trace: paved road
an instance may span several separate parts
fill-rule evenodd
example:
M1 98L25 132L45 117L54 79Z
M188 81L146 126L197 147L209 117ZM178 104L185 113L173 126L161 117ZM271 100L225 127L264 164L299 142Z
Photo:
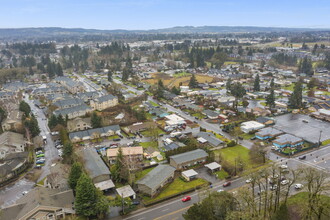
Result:
M45 151L45 156L46 162L44 167L41 168L42 172L40 177L38 181L46 177L50 172L50 168L53 163L59 159L57 150L54 145L54 143L51 138L50 131L48 125L48 121L43 119L46 119L46 117L42 110L41 110L34 105L32 100L29 100L28 96L26 96L25 101L30 105L31 109L37 116L38 123L41 131L40 135L45 135L47 138L47 143L44 147ZM22 178L16 182L7 186L0 191L0 206L3 207L13 204L21 197L23 192L33 190L35 183L26 179L27 178Z
M176 198L147 208L141 209L141 211L137 213L123 217L124 220L146 220L151 219L164 220L183 219L182 214L186 212L193 204L198 202L207 196L208 191L197 191L190 194L185 194L191 196L192 200L184 203L180 200L186 195L182 195L182 197ZM215 191L220 189L224 189L227 191L231 191L235 189L244 185L246 179L240 178L233 181L231 186L224 188L222 187L223 181L216 183L218 184L213 184L213 188L209 191Z

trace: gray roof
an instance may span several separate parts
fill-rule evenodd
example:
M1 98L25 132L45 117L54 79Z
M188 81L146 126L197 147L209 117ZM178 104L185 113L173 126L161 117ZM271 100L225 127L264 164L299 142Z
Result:
M165 150L170 151L168 150L173 150L179 148L180 146L174 142L170 143L172 144L166 145L164 146Z
M69 106L71 107L80 105L84 104L84 101L80 99L76 98L69 98L71 99L67 99L56 101L54 104L54 105L61 109L66 108Z
M224 142L214 136L214 134L209 132L199 132L197 135L197 137L201 137L209 142L211 145L216 146L217 146L224 143Z
M94 148L86 148L82 150L80 154L82 155L84 160L85 160L84 166L87 171L87 172L92 179L102 175L109 175L109 180L110 178L110 173L109 169L105 164Z
M209 110L204 110L203 113L204 114L211 117L215 117L219 116L219 114L213 111Z
M47 206L52 208L56 208L56 207L60 208L71 209L73 208L74 198L72 190L66 190L64 191L60 189L53 189L41 187L36 187L30 192L18 200L17 200L16 204L3 209L1 210L0 220L8 220L8 219L12 220L25 219L24 216L29 212L35 208L39 206Z
M82 104L80 105L74 106L69 108L59 109L54 111L53 113L58 116L59 115L65 116L71 113L82 111L86 111L91 110L89 111L93 110L88 106L86 104Z
M90 136L94 133L97 133L102 134L106 133L111 130L115 132L120 130L120 126L118 125L112 125L110 126L99 128L85 130L83 131L73 132L69 134L69 138L72 139L76 137L77 137L81 138Z
M281 134L283 134L283 132L275 128L271 127L265 127L267 128L260 129L256 134L256 135L261 136L273 136L271 137L277 136Z
M191 151L179 154L172 156L170 156L170 159L174 160L177 164L179 164L187 162L198 159L203 158L208 156L208 155L204 150L200 149L196 149L196 150Z
M169 165L158 165L158 166L149 172L148 174L138 181L137 180L137 184L141 184L145 185L153 190L157 189L161 183L168 179L168 178L174 174L175 170L176 169Z
M95 99L95 101L100 103L105 102L109 100L112 100L117 98L117 97L110 94L108 95L102 96Z
M288 134L285 134L278 136L274 142L278 143L279 144L291 143L292 144L298 143L303 141L302 139L292 135Z

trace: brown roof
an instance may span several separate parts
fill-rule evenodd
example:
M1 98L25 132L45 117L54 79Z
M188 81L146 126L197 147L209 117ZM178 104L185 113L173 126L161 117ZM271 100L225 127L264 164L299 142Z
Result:
M143 154L143 147L139 146L137 147L123 147L121 148L124 156L129 155L139 155ZM119 148L114 148L116 149L107 149L107 157L116 157L118 153Z

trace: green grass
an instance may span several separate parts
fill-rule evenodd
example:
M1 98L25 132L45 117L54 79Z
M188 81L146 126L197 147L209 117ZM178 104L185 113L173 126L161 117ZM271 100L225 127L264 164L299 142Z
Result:
M240 135L242 137L247 140L248 140L256 135L254 134L242 133L244 134Z
M135 175L136 177L135 181L137 181L142 178L147 174L153 169L154 169L154 167L150 167L152 168L145 169L141 171L136 173Z
M218 91L218 89L216 88L209 88L208 90L214 91Z
M173 182L168 185L158 196L154 198L146 197L147 196L143 197L143 199L144 201L149 202L155 201L160 199L169 197L173 195L179 194L181 192L186 191L191 189L195 189L195 188L208 183L206 180L202 179L196 179L189 182L186 182L184 181L180 178L176 178Z
M156 107L160 106L158 104L152 101L149 101L149 102L152 106Z
M329 139L327 140L326 140L322 142L322 146L329 145L330 143L330 139Z
M223 148L219 150L214 151L216 155L216 153L221 153L222 158L228 162L229 163L233 165L235 164L235 159L239 158L240 157L245 164L246 169L247 168L251 168L252 167L252 163L250 160L249 153L249 149L246 148L240 145L235 145L237 146Z
M229 174L225 171L222 169L223 170L217 171L215 173L220 180L224 180L225 178L229 176Z
M173 77L180 77L191 76L191 73L183 72L174 74L173 73Z
M194 113L191 115L194 117L198 117L199 119L203 119L205 117L202 113L198 112Z
M144 130L146 131L142 131L141 133L143 136L150 137L152 136L152 134L150 130ZM159 128L157 126L157 130L158 134L164 134L165 132Z
M142 143L138 144L144 148L153 147L153 148L157 148L158 146L157 142L156 141L152 141L150 142L140 142Z
M118 135L114 135L107 138L110 140L111 140L119 138L119 136Z
M44 182L46 178L47 177L44 178L37 183L39 185L40 185L44 186Z

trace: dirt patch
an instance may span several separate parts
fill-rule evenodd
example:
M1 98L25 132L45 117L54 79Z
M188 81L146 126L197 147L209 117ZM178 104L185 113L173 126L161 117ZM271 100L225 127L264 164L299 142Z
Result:
M33 169L33 170L26 174L25 178L26 176L26 180L27 179L33 182L37 183L37 181L41 175L42 174L42 170L40 169Z

